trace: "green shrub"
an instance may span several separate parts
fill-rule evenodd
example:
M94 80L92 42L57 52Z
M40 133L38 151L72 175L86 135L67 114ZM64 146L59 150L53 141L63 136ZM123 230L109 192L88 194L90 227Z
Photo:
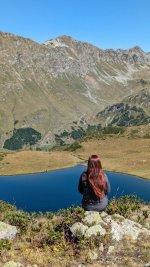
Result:
M9 139L6 140L4 144L3 148L10 150L15 150L20 149L25 145L31 145L29 146L36 144L41 138L41 133L31 128L21 128L17 129L14 129L13 134L13 136Z
M27 213L22 211L14 211L16 212L11 212L7 214L5 220L6 218L8 222L13 225L18 227L20 229L21 233L26 232L26 231L28 227L29 221L31 220L31 216Z
M8 203L1 200L0 201L0 212L3 213L1 212L15 211L16 209L17 208L13 205Z
M71 151L72 152L77 150L78 149L82 148L82 147L77 141L75 142L69 146L69 147L64 150L66 151Z
M6 155L6 153L0 153L0 161L4 160L3 159Z
M102 131L103 134L120 134L124 133L125 129L126 128L121 127L111 126L106 126L108 127L104 127Z
M83 137L85 135L85 131L80 127L79 129L75 130L74 130L70 133L70 137L74 139L75 140L76 140Z
M143 136L143 137L147 139L149 139L150 138L150 134L148 133Z
M10 250L11 249L12 241L10 240L0 240L0 253L5 250Z
M110 214L118 213L123 216L125 217L129 217L132 212L139 209L140 207L140 203L142 203L142 199L141 201L137 196L133 195L125 195L127 196L123 196L117 199L115 198L112 199L107 208L107 212Z
M49 232L47 240L47 243L51 245L55 243L60 241L61 237L61 233L59 231L55 231L53 230Z

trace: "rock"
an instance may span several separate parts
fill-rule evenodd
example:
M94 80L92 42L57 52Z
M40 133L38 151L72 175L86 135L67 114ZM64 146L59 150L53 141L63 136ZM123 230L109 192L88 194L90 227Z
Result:
M79 222L77 222L73 224L70 228L70 230L73 235L77 236L78 233L81 233L83 236L85 233L85 232L88 228L88 227Z
M15 261L10 261L6 263L2 266L5 267L22 267L24 266L20 263L14 262Z
M103 218L104 218L108 216L108 214L107 213L103 211L103 213L102 211L100 215L102 219Z
M87 259L91 261L96 260L98 258L98 254L94 251L89 251L87 255Z
M109 214L108 216L104 218L104 221L107 223L111 223L112 218Z
M95 235L95 237L98 233L99 234L103 236L106 234L106 230L104 228L103 229L101 225L95 225L90 227L86 230L85 235L85 237L92 237L90 236Z
M137 239L138 235L141 233L145 233L150 235L150 231L144 228L139 224L130 220L126 219L125 220L121 222L117 222L113 220L111 222L111 229L112 239L116 241L118 241L122 239L124 235L128 235L129 236L133 239Z
M107 253L108 255L112 253L114 250L114 246L109 246Z
M76 267L87 267L83 264L80 264Z
M89 226L93 226L91 225L103 223L103 221L99 213L95 211L86 211L85 214L85 218L83 219L83 223L87 224Z
M112 218L120 221L124 220L124 217L119 214L115 213L117 214L113 214L112 217Z
M104 251L104 246L102 242L99 247L99 251L102 252Z
M146 228L150 229L150 217L146 219L145 219L144 223L145 223Z
M28 265L25 267L37 267L39 266L35 264L33 265Z
M15 237L17 233L18 232L16 227L14 226L12 226L3 222L0 222L0 240L3 239L11 239L15 238Z
M150 267L150 262L145 265L143 266L146 267Z
M150 230L150 224L146 222L144 226L149 230Z

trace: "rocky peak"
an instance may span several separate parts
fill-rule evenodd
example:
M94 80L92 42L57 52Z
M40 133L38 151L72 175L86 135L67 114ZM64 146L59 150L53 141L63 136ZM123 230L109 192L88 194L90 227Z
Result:
M71 46L73 42L76 42L76 40L74 40L71 36L61 35L63 36L59 36L54 39L47 40L47 41L43 43L45 45L51 47L67 47Z

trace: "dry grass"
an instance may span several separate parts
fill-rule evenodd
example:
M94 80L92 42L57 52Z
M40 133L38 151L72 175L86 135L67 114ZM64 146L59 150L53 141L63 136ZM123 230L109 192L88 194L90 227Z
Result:
M111 171L117 172L126 173L139 176L150 180L150 139L140 137L132 138L128 138L128 136L123 137L113 135L115 136L105 136L104 139L93 138L82 142L82 148L78 149L74 152L64 151L53 151L49 152L35 151L24 151L12 153L5 155L0 162L0 175L20 174L41 172L54 169L59 169L76 165L76 164L85 162L91 154L98 154L101 158L103 165L104 169Z
M75 156L70 154L69 152L65 151L42 152L40 151L20 151L22 152L11 153L7 154L0 163L0 175L4 175L21 174L30 173L41 172L54 169L59 169L75 165L81 161Z
M105 140L99 139L100 140L94 139L83 142L82 145L83 149L76 151L75 155L83 159L84 160L88 160L89 155L93 154L97 154L101 157L104 169L111 171L117 172L126 173L139 176L145 178L150 179L150 139L140 138L133 139L129 139L126 137L120 137L114 136L112 137L106 137Z

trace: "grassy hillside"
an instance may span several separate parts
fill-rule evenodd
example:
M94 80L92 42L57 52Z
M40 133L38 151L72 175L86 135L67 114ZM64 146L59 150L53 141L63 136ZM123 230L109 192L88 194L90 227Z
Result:
M54 212L38 213L29 213L15 209L16 207L2 201L0 201L0 221L16 226L18 230L18 234L15 240L0 240L0 266L9 261L19 262L25 266L30 266L36 263L38 267L62 267L66 266L70 267L75 266L83 266L102 267L106 266L106 262L109 262L109 266L113 266L117 267L122 266L132 267L130 266L139 267L143 266L150 260L149 249L149 240L148 235L144 234L139 235L138 239L133 240L126 236L121 241L117 242L112 241L112 235L108 227L106 236L98 235L85 238L79 231L77 237L71 236L70 227L76 222L81 222L85 217L85 213L83 209L79 207L73 208L73 207L53 213ZM121 220L129 218L135 222L145 226L149 219L150 213L150 205L143 203L134 196L125 196L119 199L113 199L109 204L106 211L108 215L111 215L113 219L118 218ZM92 252L99 256L95 259L92 259Z
M0 168L0 175L6 175L24 173L30 173L41 172L46 170L57 169L72 166L81 163L85 164L90 154L98 154L101 158L103 165L104 169L111 171L121 172L139 176L145 178L150 179L150 161L149 157L150 145L150 127L148 124L147 126L129 127L123 132L114 132L115 128L110 127L104 128L106 130L102 133L101 131L90 134L79 141L75 141L72 145L68 146L56 147L55 150L45 151L24 151L9 153L1 153ZM114 130L110 132L111 128Z
M62 36L48 41L43 44L39 44L29 39L14 35L0 32L0 45L2 53L0 53L0 149L3 148L5 140L12 138L14 129L27 128L31 128L41 133L41 139L39 142L41 146L53 147L58 142L54 135L60 135L65 130L72 133L73 121L78 122L74 130L78 130L79 127L83 127L80 119L84 118L88 124L92 124L95 119L95 115L106 107L120 102L126 97L138 92L143 89L149 88L150 78L149 79L150 61L149 53L145 53L138 46L128 50L119 50L115 51L111 49L103 50L89 44L75 40L67 36ZM70 137L64 141L69 144L75 140Z

